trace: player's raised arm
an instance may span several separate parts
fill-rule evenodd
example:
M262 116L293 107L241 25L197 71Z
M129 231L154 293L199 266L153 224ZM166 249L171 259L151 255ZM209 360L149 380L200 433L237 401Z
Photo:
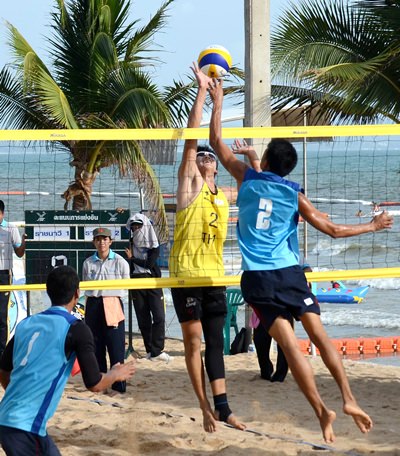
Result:
M209 91L213 104L210 127L210 146L214 149L223 165L232 175L237 181L239 186L242 182L245 174L249 166L240 160L238 160L230 148L222 141L221 126L221 122L223 99L223 82L219 79L213 79L209 86Z
M333 222L317 209L313 205L303 194L299 194L299 212L303 218L315 228L333 238L344 238L359 235L365 233L378 231L391 228L393 224L393 217L391 216L385 211L373 218L370 222L362 224L337 224Z
M197 143L197 139L189 139L185 141L182 159L178 172L177 208L179 210L187 207L199 192L203 184L203 179L198 168L196 163ZM203 108L207 94L208 83L212 80L198 69L198 65L193 61L192 70L196 78L198 85L197 95L189 115L187 126L189 128L196 128L200 127L202 116Z

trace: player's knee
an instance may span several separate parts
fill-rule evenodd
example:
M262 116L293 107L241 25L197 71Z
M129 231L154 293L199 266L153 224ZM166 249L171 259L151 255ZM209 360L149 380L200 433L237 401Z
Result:
M188 352L193 352L200 351L201 349L201 338L196 336L192 336L184 339L184 343L185 351Z

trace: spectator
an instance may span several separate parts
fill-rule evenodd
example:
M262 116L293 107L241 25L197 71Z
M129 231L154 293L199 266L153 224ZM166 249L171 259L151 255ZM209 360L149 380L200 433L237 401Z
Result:
M4 201L0 200L0 285L10 285L12 280L13 258L13 252L19 257L22 257L25 252L25 234L21 237L18 228L10 224L4 219L5 207ZM0 292L0 358L4 350L9 336L8 317L8 312L10 293L8 292Z
M123 306L121 299L124 294L123 290L86 290L85 294L87 298L85 308L85 321L92 331L94 337L96 358L101 372L107 373L106 349L108 353L111 367L119 363L124 363L125 349L125 330ZM85 260L83 264L82 277L84 281L89 281L119 279L129 279L129 265L123 257L111 250L112 240L111 230L99 227L93 231L93 242L97 252ZM112 384L112 389L121 393L126 392L126 382L119 381Z
M173 358L164 352L165 340L165 315L164 298L162 289L144 289L131 289L131 295L140 331L142 336L146 351L146 358L152 361L163 361L167 363ZM130 232L130 248L124 249L130 265L130 274L131 278L140 278L161 277L161 271L157 264L157 260L160 253L160 246L154 229L149 218L142 214L138 213L131 216L127 223L127 228Z

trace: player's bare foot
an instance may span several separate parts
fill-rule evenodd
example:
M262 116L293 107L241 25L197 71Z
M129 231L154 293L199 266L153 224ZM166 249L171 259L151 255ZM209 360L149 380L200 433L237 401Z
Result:
M242 430L246 429L246 425L245 424L240 422L234 414L233 413L229 415L227 419L227 423L237 429Z
M206 432L210 432L211 433L216 431L217 429L217 423L213 413L211 409L207 410L202 410L203 416L203 427Z
M232 413L231 413L226 420L226 424L227 423L235 428L239 430L243 430L246 429L246 425L245 424L240 422L236 416ZM216 418L219 422L219 413L216 409L214 412L215 419Z
M372 419L355 403L349 402L344 405L343 410L345 414L350 415L359 428L363 433L368 433L372 429L373 425Z
M335 437L332 425L336 418L336 414L334 411L330 410L325 410L319 418L321 428L323 435L323 437L326 443L333 443L335 439Z

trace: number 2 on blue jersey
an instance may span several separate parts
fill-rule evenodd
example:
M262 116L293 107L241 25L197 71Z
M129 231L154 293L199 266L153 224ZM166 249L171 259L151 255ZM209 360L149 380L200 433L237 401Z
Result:
M270 218L272 211L272 200L264 198L260 198L259 205L259 211L257 217L256 228L261 230L265 230L269 228L270 224Z

